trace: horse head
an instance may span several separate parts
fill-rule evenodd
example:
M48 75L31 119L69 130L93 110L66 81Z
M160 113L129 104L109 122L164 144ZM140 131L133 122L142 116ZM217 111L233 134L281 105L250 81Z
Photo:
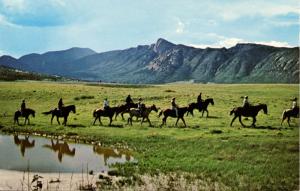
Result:
M195 109L193 104L189 104L187 108L187 116L189 112L192 116L194 116L193 111Z
M267 105L265 104L260 104L263 110L264 114L268 114L268 112Z
M34 118L35 116L35 112L36 111L32 110L32 113L31 113Z
M73 113L76 113L76 109L75 105L72 105L71 110Z
M211 103L209 104L214 105L214 101L213 98L207 98L209 99L204 100L208 102L208 104Z
M156 112L158 112L158 110L156 106L155 105L154 103L151 107L151 111L152 110Z

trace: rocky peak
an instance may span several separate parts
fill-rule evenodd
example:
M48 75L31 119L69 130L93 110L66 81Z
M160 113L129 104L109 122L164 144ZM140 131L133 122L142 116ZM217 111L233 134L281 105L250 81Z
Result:
M160 38L159 38L156 43L155 43L153 48L154 52L158 53L159 54L160 54L174 47L175 45L176 47L176 45L164 39Z

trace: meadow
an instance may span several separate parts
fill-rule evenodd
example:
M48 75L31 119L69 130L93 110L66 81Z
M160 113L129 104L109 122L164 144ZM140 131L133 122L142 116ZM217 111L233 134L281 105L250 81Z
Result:
M299 85L283 84L177 84L155 85L128 85L80 83L37 82L31 81L21 82L0 82L0 129L5 132L34 132L59 135L78 135L81 139L101 142L101 144L116 147L128 147L133 153L139 164L128 164L118 166L122 175L135 177L134 181L138 181L138 175L148 174L153 177L163 173L170 176L184 174L186 180L193 182L200 179L212 190L299 190L299 119L292 119L290 128L286 122L281 126L281 116L284 109L291 107L291 98L298 97ZM98 124L92 125L93 119L92 110L102 107L104 98L108 98L111 106L123 104L129 93L136 102L140 96L146 105L154 104L161 109L170 108L171 97L176 97L176 101L179 106L185 106L189 103L196 102L197 96L202 91L202 99L213 98L215 104L208 107L210 118L202 117L196 109L193 116L185 116L187 127L185 128L180 120L176 128L175 125L176 119L168 118L166 126L159 128L162 118L158 118L158 113L152 112L150 119L154 127L149 127L146 122L141 126L139 122L134 122L133 126L126 125L127 121L122 121L120 117L112 122L113 126L108 126L108 118L102 118L103 127ZM268 116L261 111L258 115L255 128L243 128L237 119L230 128L231 117L229 113L234 106L240 106L244 95L248 95L251 104L264 103L268 105ZM69 117L68 126L58 125L55 120L50 125L50 116L46 116L41 113L57 107L58 98L63 98L65 105L76 104L76 114L71 113ZM19 126L13 124L13 114L20 107L22 99L26 99L26 106L33 109L37 112L35 118L31 118L31 125ZM243 123L250 125L253 119L243 120ZM124 114L127 120L128 115Z

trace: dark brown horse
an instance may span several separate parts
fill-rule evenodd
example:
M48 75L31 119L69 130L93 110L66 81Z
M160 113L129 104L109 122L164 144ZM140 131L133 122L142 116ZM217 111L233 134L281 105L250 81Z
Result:
M295 107L294 109L288 109L284 110L282 115L282 119L281 126L283 122L287 117L287 122L290 127L290 119L291 117L298 118L299 116L299 107Z
M66 155L74 157L75 155L75 148L74 148L71 150L67 142L61 143L60 144L58 140L57 139L55 144L51 138L51 145L47 144L43 145L43 147L48 148L54 151L54 152L58 152L58 159L61 163L62 161L63 155L66 154Z
M202 112L202 118L203 116L205 111L207 113L207 117L206 115L207 118L209 113L207 109L209 104L214 105L214 101L213 98L209 98L200 103L192 103L188 105L193 109L191 110L198 109L199 112L203 111ZM190 113L189 111L187 114L187 116L189 112ZM192 115L194 114L192 113L191 113Z
M138 106L138 104L134 103L128 103L130 104L125 104L118 106L117 107L115 116L115 120L120 113L123 121L124 119L124 113L128 113L131 108L137 108Z
M15 112L14 117L14 125L17 121L18 126L19 124L20 126L18 118L20 117L24 117L25 119L24 125L26 125L26 120L28 123L27 122L28 126L30 124L29 117L31 114L34 118L35 116L35 111L31 109L28 108L24 109L23 113L22 114L20 110L19 112L19 110Z
M256 117L259 111L262 110L266 114L268 113L267 106L266 104L257 104L259 105L251 106L246 107L248 108L241 107L237 107L233 108L233 109L230 113L230 115L234 114L234 117L231 122L230 126L232 126L233 123L236 118L239 117L239 120L242 126L245 127L245 126L242 122L241 117L243 116L248 117L252 117L253 119L253 121L252 126L255 127L256 119Z
M193 113L192 107L190 106L189 106L187 107L178 108L178 116L176 116L176 114L175 110L169 109L162 110L159 114L159 116L157 117L159 117L163 114L164 116L162 120L162 123L160 127L163 127L161 126L166 125L166 121L168 117L177 118L177 120L175 125L176 127L179 120L180 119L182 120L186 128L186 124L184 118L184 114L187 112Z
M98 118L100 125L102 125L101 118L101 116L106 117L108 117L110 120L109 126L111 125L112 121L112 119L118 108L119 107L109 107L109 108L105 110L101 109L95 109L93 112L93 116L95 119L93 124L94 126L96 121Z
M52 124L54 116L56 116L58 124L60 125L59 118L59 117L63 117L64 119L63 125L64 124L66 127L67 120L70 112L76 113L76 109L75 105L70 105L68 106L64 107L63 106L62 111L61 111L56 108L52 110L51 110L48 112L43 112L43 114L48 115L48 114L52 114L51 120L51 124Z
M145 108L142 113L139 110L135 109L131 109L129 112L130 117L128 119L128 123L126 123L132 125L132 120L133 116L135 116L139 118L140 117L142 118L141 122L141 126L145 119L148 121L150 127L151 126L152 126L150 121L149 119L149 115L151 112L152 111L158 112L158 110L154 104L150 107L145 107Z

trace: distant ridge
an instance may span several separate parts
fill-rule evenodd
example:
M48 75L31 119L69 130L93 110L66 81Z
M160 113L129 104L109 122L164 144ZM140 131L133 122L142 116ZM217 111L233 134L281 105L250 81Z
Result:
M10 56L4 56L0 57L0 65L7 66L24 70L38 72L48 74L53 74L85 80L127 83L164 83L190 80L203 83L211 82L216 83L299 83L299 47L292 48L278 47L256 44L246 43L238 44L230 49L222 48L208 48L204 49L196 48L180 44L178 45L161 38L156 43L149 45L141 45L133 48L99 53L87 48L73 48L61 51L53 51L42 54L29 54L16 59Z

